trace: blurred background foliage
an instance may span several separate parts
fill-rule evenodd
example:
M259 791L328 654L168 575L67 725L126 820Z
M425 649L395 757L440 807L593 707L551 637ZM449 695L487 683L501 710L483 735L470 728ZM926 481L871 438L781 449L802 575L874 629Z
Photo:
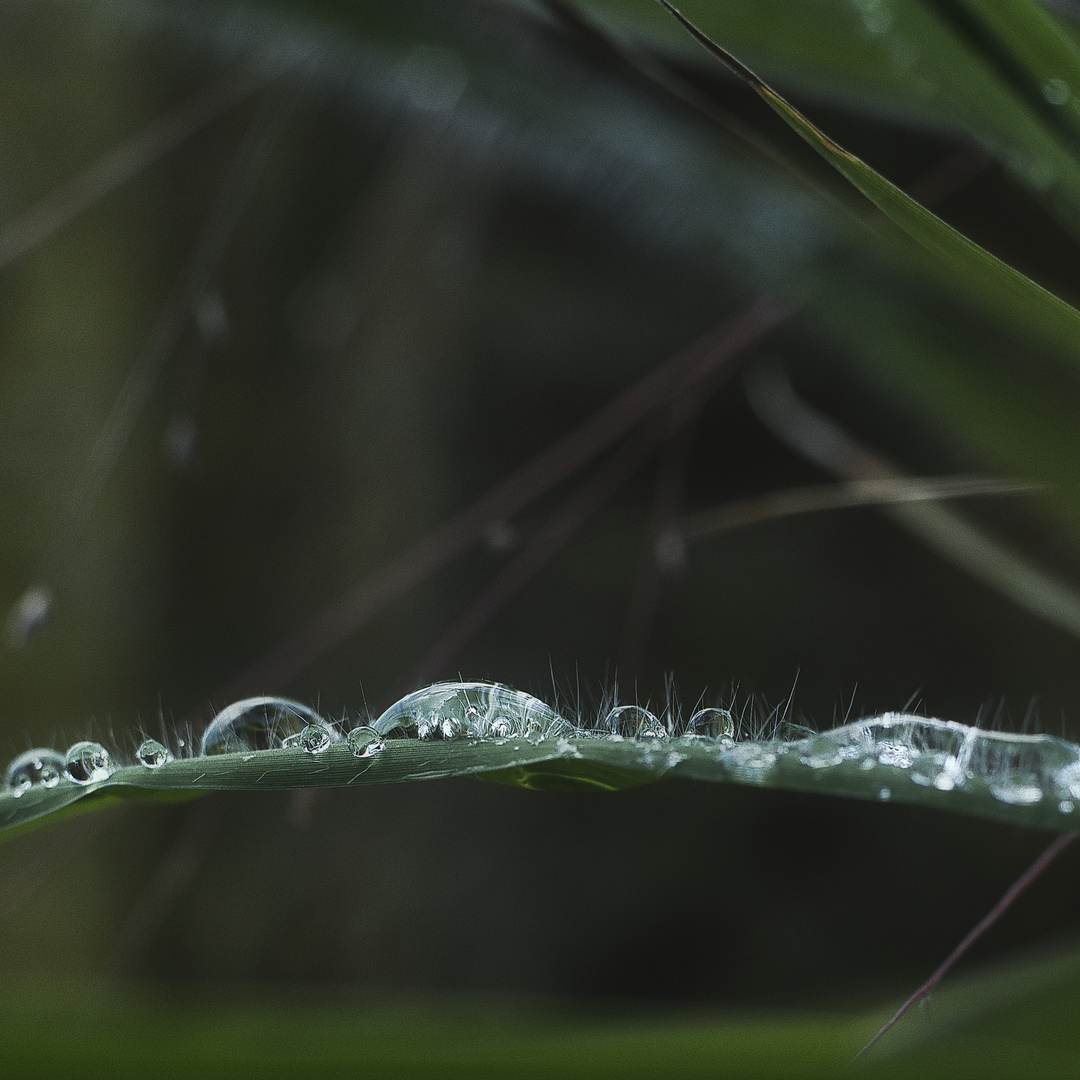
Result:
M1013 305L916 248L647 0L598 0L583 10L641 63L552 8L477 0L174 5L103 2L0 6L0 602L12 609L0 670L0 742L6 754L94 735L129 753L143 732L198 729L233 696L281 691L337 715L380 709L420 682L456 676L501 680L587 714L617 691L622 700L720 699L815 726L907 705L946 719L1080 736L1074 589L1080 588L1079 348L1023 297ZM374 1000L499 1001L527 1011L580 1008L623 1017L837 1007L864 1011L914 986L950 949L1046 842L1041 835L899 807L674 782L610 795L546 795L456 781L352 792L219 796L173 807L126 807L29 834L0 848L0 961L8 984L65 988L103 979L119 993L259 987L260 1000L362 993ZM698 0L685 10L837 139L972 239L1068 301L1076 303L1080 181L1078 26L1069 7L985 0ZM874 507L789 516L697 538L678 523L733 500L834 479L792 433L765 426L746 401L743 370L780 364L802 397L841 431L909 475L986 472L1045 484L1037 493L952 502L947 511L1047 581L1049 601L986 575L946 537L933 549ZM603 444L562 475L549 455L532 490L521 470L689 344L761 307L786 313L684 395L659 395L639 424L599 423ZM1077 853L1071 851L972 955L973 964L1077 933ZM501 485L439 559L413 557L459 513ZM651 63L726 120L708 119L641 73ZM921 530L943 532L936 503Z

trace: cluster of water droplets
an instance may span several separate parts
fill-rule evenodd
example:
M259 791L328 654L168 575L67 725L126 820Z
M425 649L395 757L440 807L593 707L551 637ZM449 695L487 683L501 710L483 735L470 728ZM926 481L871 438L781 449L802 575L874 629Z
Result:
M1020 735L981 729L953 722L901 714L886 714L880 717L857 722L791 744L801 763L815 769L828 769L847 762L866 772L882 767L903 773L912 784L942 791L985 788L994 800L1012 805L1034 805L1046 799L1057 799L1059 812L1071 814L1080 798L1080 746L1045 735ZM883 800L891 797L891 789L883 785L878 794Z
M986 790L997 802L1025 806L1052 799L1061 813L1072 813L1080 803L1080 746L1047 736L1014 735L906 714L887 714L798 739L752 738L736 741L736 720L727 708L702 708L683 718L675 707L657 714L639 705L613 705L591 722L569 720L537 698L504 685L484 682L438 683L405 696L370 723L335 726L305 704L279 697L255 697L233 703L214 716L192 753L201 757L291 750L315 756L340 743L367 766L394 740L494 742L521 740L537 745L548 740L632 741L648 751L665 745L680 752L692 747L707 753L739 781L767 781L782 764L822 772L844 766L847 774L864 772L881 778L877 797L888 800L897 781L945 792L955 789ZM119 766L100 742L85 740L76 743L65 753L47 747L26 751L10 762L5 787L15 799L35 788L51 789L63 784L89 786L108 780ZM172 749L150 737L137 748L132 764L157 771L175 759ZM872 791L875 781L868 775L865 787Z

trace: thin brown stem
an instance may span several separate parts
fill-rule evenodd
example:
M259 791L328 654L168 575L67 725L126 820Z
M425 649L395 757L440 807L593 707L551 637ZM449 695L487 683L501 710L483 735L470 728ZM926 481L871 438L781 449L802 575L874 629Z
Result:
M995 924L1014 902L1050 865L1057 857L1076 837L1077 833L1071 832L1057 836L1026 871L1017 878L990 912L973 928L935 971L900 1007L895 1013L855 1055L855 1059L859 1058L878 1042L903 1016L913 1006L933 991L941 980L983 934Z

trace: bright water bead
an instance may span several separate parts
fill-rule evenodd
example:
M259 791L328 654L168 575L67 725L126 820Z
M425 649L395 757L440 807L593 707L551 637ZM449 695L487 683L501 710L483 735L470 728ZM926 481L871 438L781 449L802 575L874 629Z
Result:
M626 739L652 739L665 738L669 735L661 721L649 710L636 705L617 706L609 711L601 727L609 736Z
M475 739L521 737L537 740L574 733L574 726L540 700L528 694L500 684L479 682L437 683L409 694L384 712L372 725L375 732L384 737L418 738L422 740L468 738Z
M109 752L99 743L87 740L76 743L66 752L64 773L69 779L80 785L87 785L107 780L115 770Z
M154 739L146 739L140 745L136 753L136 758L142 766L151 769L157 769L172 760L173 756L166 746Z
M205 756L248 751L275 749L293 745L312 753L318 753L339 737L333 727L309 707L289 699L273 697L254 697L235 702L219 712L208 726L202 737L200 753Z
M347 737L347 744L355 757L363 759L372 757L385 749L385 740L370 726L363 725L350 731Z
M949 791L974 784L988 791L995 800L1013 805L1033 805L1046 796L1061 800L1069 813L1071 801L1080 797L1080 746L1046 735L1020 735L986 730L953 722L900 714L886 714L880 717L858 722L794 743L801 763L816 769L831 768L844 762L858 760L861 768L879 765L904 771L915 785Z
M51 748L35 748L19 755L9 764L6 776L6 787L17 797L36 785L52 788L59 784L65 768L65 756L56 750Z

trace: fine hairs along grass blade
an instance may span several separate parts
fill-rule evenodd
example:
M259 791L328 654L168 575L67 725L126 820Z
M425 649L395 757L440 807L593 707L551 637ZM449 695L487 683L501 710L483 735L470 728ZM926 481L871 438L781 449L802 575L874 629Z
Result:
M13 830L86 799L89 806L103 797L146 793L176 795L202 791L330 788L469 775L536 790L620 789L670 777L734 783L955 810L1005 823L1072 832L1080 825L1080 746L1049 736L1011 734L905 714L891 714L860 720L819 734L776 734L737 738L736 722L730 710L708 707L685 717L667 711L658 715L638 705L617 705L593 722L568 719L531 695L491 682L438 683L405 696L374 721L342 729L302 704L282 698L260 697L234 702L211 720L194 755L176 757L166 744L152 739L142 742L133 761L125 761L98 742L83 740L64 752L42 748L23 753L10 764L0 800L0 830Z

